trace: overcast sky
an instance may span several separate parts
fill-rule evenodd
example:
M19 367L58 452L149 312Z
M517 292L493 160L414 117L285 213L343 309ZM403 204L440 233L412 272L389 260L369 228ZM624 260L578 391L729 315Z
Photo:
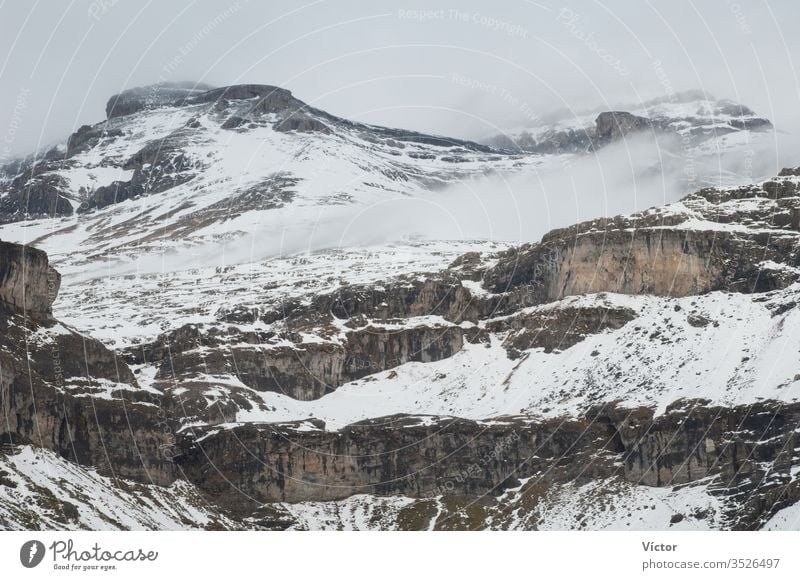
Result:
M320 0L284 2L228 1L147 2L140 0L0 0L0 137L4 156L25 154L63 138L80 125L102 121L107 97L125 88L161 81L201 81L219 86L247 82L279 85L292 90L298 98L335 114L374 123L473 138L536 120L547 111L564 107L575 109L638 101L669 92L696 88L747 104L785 130L798 126L800 91L794 60L800 53L800 5L795 1L600 1L406 2Z

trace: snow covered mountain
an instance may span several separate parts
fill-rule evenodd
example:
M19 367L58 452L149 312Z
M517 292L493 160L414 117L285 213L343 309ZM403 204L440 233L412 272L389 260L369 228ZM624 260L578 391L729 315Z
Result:
M687 91L640 103L624 106L614 111L599 109L588 111L560 111L543 117L534 125L510 130L486 140L491 144L502 148L519 151L545 153L595 150L634 132L644 131L677 138L686 152L698 155L718 149L724 149L758 138L758 133L770 132L773 126L769 120L759 116L748 107L726 99L718 100L701 91Z
M325 229L325 223L348 224L360 211L401 198L431 200L442 187L491 175L530 175L583 153L502 151L474 143L354 123L307 106L283 89L255 84L214 89L186 84L135 89L110 98L105 122L82 128L41 160L28 159L6 168L0 210L0 315L0 394L5 420L0 432L0 528L505 529L796 529L800 482L800 371L796 363L800 345L800 170L737 187L699 189L674 203L624 216L591 219L523 245L497 240L410 238L351 241L346 229ZM667 111L658 123L662 130L692 133L694 148L717 138L695 130L707 121L682 125L683 113ZM617 112L610 116L609 138L638 124L635 110L625 129ZM731 125L744 111L710 111ZM750 120L736 130L742 139L763 125Z
M81 127L64 145L49 152L43 159L31 159L6 170L12 174L0 186L0 219L7 222L46 217L58 219L24 225L27 241L48 236L60 241L67 236L94 260L135 256L188 242L193 244L228 239L257 228L277 232L334 218L343 206L375 204L399 196L419 195L452 182L541 162L529 157L499 154L488 147L469 142L354 123L309 107L281 88L259 85L239 85L205 92L160 85L127 91L110 99L107 109L108 119L96 125Z

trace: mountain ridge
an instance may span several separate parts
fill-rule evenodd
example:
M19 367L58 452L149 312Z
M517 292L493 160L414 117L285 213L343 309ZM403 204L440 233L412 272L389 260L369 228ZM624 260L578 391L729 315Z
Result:
M792 387L799 378L791 364L775 367L773 347L800 349L800 336L795 336L800 257L796 251L800 231L797 170L788 169L770 181L737 188L700 190L673 204L630 216L589 221L549 233L539 242L486 255L463 254L437 273L410 274L361 286L343 285L332 293L312 292L310 300L278 301L278 311L218 311L216 321L188 325L162 335L155 344L139 344L113 353L98 344L89 380L60 371L68 387L53 383L55 370L43 362L53 340L68 357L78 336L72 330L35 331L45 342L27 342L37 369L37 415L4 435L12 446L41 446L86 467L161 486L186 478L222 526L267 529L323 525L300 516L301 507L354 501L362 510L395 497L399 510L381 525L411 529L432 526L455 529L544 527L552 495L580 489L605 506L615 503L594 488L665 489L695 525L749 530L764 527L800 497L800 450L795 431L800 405ZM97 417L100 432L116 425L115 407L129 405L140 456L137 460L122 428L119 438L86 433L87 448L70 449L65 433L81 433L78 408L64 416L46 400L100 398L105 410ZM733 373L722 388L711 385L711 359L700 345L728 341ZM45 446L30 426L60 423L68 427ZM7 415L26 417L28 398L3 397ZM595 375L557 374L549 387L546 372L573 367L578 360ZM10 328L59 323L26 321L16 313L7 318ZM113 464L102 463L94 446L103 440ZM446 412L446 405L472 404L473 412ZM670 357L696 357L684 372ZM363 416L341 413L362 399ZM327 369L350 369L337 385ZM369 411L363 392L385 405ZM6 393L23 388L24 378L3 386ZM684 383L696 370L705 388ZM19 350L12 331L6 351ZM516 413L524 393L534 398ZM401 396L394 404L383 385ZM327 387L312 392L301 381ZM160 432L164 420L174 438ZM18 368L10 359L2 368Z
M329 222L352 227L353 214L400 199L436 200L437 190L491 175L531 174L574 157L513 153L413 133L405 140L395 130L342 121L266 84L198 90L187 84L165 88L161 97L140 89L112 97L107 121L79 129L53 160L25 168L13 178L23 197L68 203L72 212L0 226L0 314L0 402L6 422L0 427L0 526L77 528L104 520L108 528L319 529L333 527L412 529L570 529L614 527L616 519L633 528L757 529L780 526L800 498L800 394L795 352L800 353L800 176L800 168L786 168L778 176L737 186L700 188L667 205L550 230L534 243L412 237L350 245L336 228L318 249L305 239ZM609 142L648 128L647 123L609 111L601 124ZM101 505L92 507L78 487L94 484ZM297 234L301 250L283 248L286 232Z

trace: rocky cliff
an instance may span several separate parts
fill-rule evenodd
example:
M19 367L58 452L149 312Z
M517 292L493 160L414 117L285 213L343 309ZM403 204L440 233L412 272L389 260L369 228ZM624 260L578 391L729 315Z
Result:
M634 216L590 221L544 235L541 243L510 250L484 278L484 284L494 292L507 292L526 286L542 303L573 295L604 291L665 296L687 296L725 289L746 292L758 292L784 288L796 281L792 269L798 266L798 199L796 182L778 178L759 185L724 191L705 189L685 198L679 206L653 210ZM771 268L769 264L783 264L791 269ZM751 204L737 204L744 199L752 200Z
M159 424L165 422L160 413L161 393L140 389L133 374L126 364L99 342L59 323L51 317L51 306L58 292L60 275L50 267L45 253L30 247L0 242L0 371L0 403L4 420L0 429L0 443L13 445L28 444L51 450L68 459L106 474L166 485L174 480L175 470L167 454L172 440Z
M795 479L800 452L800 442L794 429L800 418L799 405L776 407L769 404L730 408L711 407L697 401L674 407L666 414L655 418L649 409L596 408L582 420L554 420L538 423L518 419L486 424L454 419L424 421L411 417L392 417L350 426L336 433L326 432L323 425L244 425L215 436L213 430L196 443L186 440L184 452L176 459L188 476L215 502L231 507L237 514L250 515L263 503L341 500L355 494L396 495L420 500L450 496L460 503L504 496L510 490L530 501L524 511L530 513L543 490L585 485L597 481L621 479L636 485L671 487L704 481L722 501L728 527L755 530L781 508L800 500L800 483ZM231 455L231 450L242 446L248 450L248 456Z
M512 495L515 502L528 501L523 513L534 513L544 490L585 486L598 481L622 481L636 486L669 487L698 484L719 503L717 516L733 529L758 528L781 508L797 501L798 404L768 401L745 405L719 406L708 400L692 400L678 395L657 415L652 407L637 407L600 393L602 405L587 405L580 414L549 420L527 416L488 422L402 416L370 420L331 431L321 422L285 424L225 424L185 429L177 460L186 474L213 499L242 513L254 513L262 502L343 501L356 494L411 497L419 508L433 497L453 497L457 506ZM273 326L326 336L324 328L366 320L392 321L428 344L436 343L412 320L437 315L444 329L457 330L478 346L500 336L510 359L524 362L538 349L556 354L599 334L645 323L641 313L629 307L549 306L570 297L610 293L668 300L727 292L762 295L771 301L795 286L799 272L796 183L788 176L747 187L696 192L675 205L625 217L591 221L547 234L540 243L509 250L488 266L461 258L447 272L419 283L380 283L377 288L354 287L284 310L284 317L265 316ZM325 367L307 363L300 339L294 348L298 363L293 371L284 366L286 384L292 384L291 374L338 386ZM327 348L353 354L394 352L378 327L363 336L376 344L364 351L349 333L345 342ZM388 377L383 359L369 354L365 373ZM712 320L689 313L687 329L711 329ZM451 358L465 347L462 342L428 360ZM771 315L784 316L796 307L791 300ZM578 385L565 383L563 393L580 392ZM278 361L269 350L263 351L266 361ZM289 390L282 391L288 397L305 398ZM617 369L611 369L618 380L627 380ZM232 371L247 385L247 375Z
M83 204L73 216L25 224L25 234L47 248L66 281L53 311L61 280L44 251L0 242L0 526L24 527L31 513L15 510L12 489L35 490L35 477L18 457L36 456L70 481L98 481L97 497L155 498L184 506L158 523L150 509L131 511L143 527L198 526L241 528L521 529L630 527L756 529L773 525L776 514L797 504L800 473L798 372L795 355L800 352L800 170L787 168L774 178L740 187L700 189L675 203L626 216L597 219L555 230L530 244L416 241L255 258L292 210L379 203L388 196L409 195L496 167L517 170L539 158L496 153L478 145L352 123L306 106L288 92L262 84L217 89L177 86L118 94L109 103L107 120L74 133L61 160L48 159L25 179L49 179ZM596 120L597 135L608 141L652 127L654 117L611 113ZM60 502L37 521L75 527L88 521L64 502L87 502L50 477ZM209 263L223 242L242 263ZM258 222L271 235L243 245L243 232ZM753 116L718 103L710 115ZM241 150L260 154L266 155L241 165ZM205 505L202 512L186 511L187 498ZM276 150L290 159L275 173ZM53 499L40 489L37 506Z
M30 316L47 317L51 311L51 307L57 296L61 280L60 274L49 266L47 254L34 248L0 241L0 305L14 311L27 312Z
M520 413L475 420L420 413L378 416L333 429L314 416L282 422L276 406L281 400L324 404L336 389L349 385L405 381L405 369L431 367L488 350L511 365L504 381L483 388L503 396L532 356L564 356L585 343L649 325L641 303L607 303L607 294L649 298L657 312L683 313L681 297L696 300L722 292L750 295L775 318L793 317L795 286L800 272L797 183L791 170L759 185L723 190L701 190L676 204L625 217L590 221L547 234L541 242L500 252L492 261L466 254L438 273L353 286L272 307L221 311L218 323L185 326L116 356L101 344L59 324L48 316L59 280L42 252L10 244L2 244L3 350L1 393L6 424L1 436L7 443L39 446L105 474L164 485L182 476L236 526L277 527L300 525L291 504L352 501L351 497L399 497L405 502L392 521L401 528L433 524L432 501L453 528L543 525L539 512L554 493L603 484L675 489L697 484L716 506L713 516L723 527L749 529L763 525L780 509L798 500L800 402L773 400L728 405L674 394L665 408L635 404L593 387L599 376L586 383L564 381L560 405L576 396L585 400L572 411L547 418L548 398ZM480 374L451 365L422 378L432 385L452 379L462 390L482 381ZM713 333L719 325L709 310L685 314L687 333ZM677 329L667 336L645 328L663 345L682 340ZM144 387L128 367L154 369ZM608 366L609 380L627 380L618 367ZM605 354L593 348L597 374Z

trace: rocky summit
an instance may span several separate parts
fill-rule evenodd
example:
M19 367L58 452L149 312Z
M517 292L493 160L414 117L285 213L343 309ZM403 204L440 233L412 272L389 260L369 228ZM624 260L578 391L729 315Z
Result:
M396 198L427 199L446 186L494 174L523 175L569 155L590 155L594 146L648 130L685 132L704 142L720 137L683 117L614 110L599 112L588 146L509 148L356 123L309 106L286 90L268 85L206 86L184 83L125 90L109 99L104 121L80 128L53 151L3 167L0 189L0 359L0 527L6 529L602 529L779 529L800 512L800 367L800 168L732 187L703 187L669 203L627 215L603 217L556 229L529 243L423 237L291 247L292 230L306 234L345 209L359 212ZM755 132L772 128L744 106L703 98L703 118L723 118L732 131Z
M537 117L525 126L489 137L486 142L505 149L538 153L557 153L596 150L630 136L642 133L664 138L672 137L680 141L684 151L697 149L710 140L718 146L722 137L751 132L772 132L772 123L767 119L759 116L748 107L726 99L718 100L703 91L688 91L625 106L623 110L587 111L561 111L545 117Z

